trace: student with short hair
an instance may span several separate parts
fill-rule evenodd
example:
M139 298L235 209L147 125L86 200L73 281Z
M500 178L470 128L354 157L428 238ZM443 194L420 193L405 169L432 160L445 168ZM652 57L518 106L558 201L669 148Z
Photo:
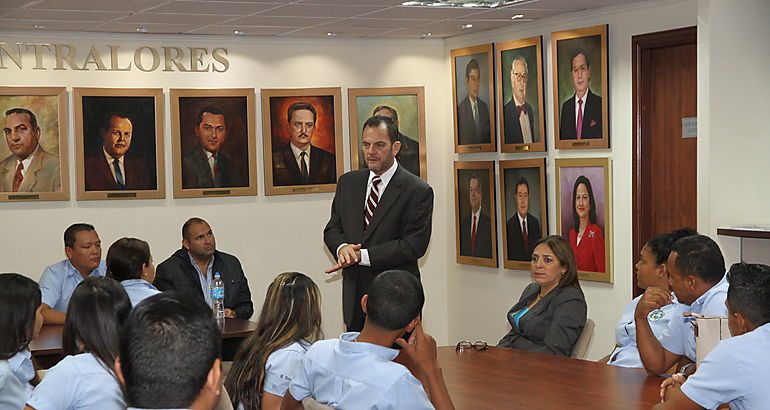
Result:
M222 379L220 353L221 333L210 308L201 299L176 292L165 292L145 299L132 310L121 332L120 354L115 366L118 378L124 387L128 408L211 410L217 403L222 390Z
M728 275L729 287L727 296L728 322L732 337L721 341L702 361L695 373L685 380L685 376L677 374L666 380L661 386L662 403L657 405L655 409L696 409L705 408L714 409L727 402L732 409L755 409L766 408L770 402L770 391L767 387L768 376L770 367L770 332L770 266L759 264L737 263L732 266Z
M82 281L73 292L67 310L62 339L65 358L47 372L45 377L35 389L27 403L27 409L45 410L52 409L74 409L97 408L101 410L124 410L125 406L122 393L115 376L114 362L118 353L120 328L131 310L130 301L123 287L115 280L100 276L91 276Z
M434 409L454 409L437 360L436 341L423 332L420 316L424 301L423 288L415 275L405 271L384 271L372 281L367 295L362 296L361 306L366 316L363 331L343 333L340 338L316 342L307 352L282 401L282 409L302 409L301 400L308 397L339 410L354 409ZM400 346L404 354L417 365L419 373L425 375L426 384L431 394L430 400L421 383L405 366L392 361L399 355L399 351L392 348L394 342ZM402 339L408 332L412 332L408 341Z
M41 293L37 283L27 277L14 273L2 273L0 279L0 409L23 409L26 402L32 392L32 388L29 383L35 377L35 371L28 345L37 336L43 324L41 297Z
M107 269L107 276L119 281L126 291L133 307L147 297L160 293L152 284L155 278L155 270L148 242L139 239L124 237L112 244L108 250L106 259Z
M293 375L300 366L305 353L312 343L322 338L320 304L321 298L319 289L310 277L298 272L285 272L278 275L268 288L256 328L241 346L235 357L225 383L234 407L244 409L280 409L281 400L289 386Z

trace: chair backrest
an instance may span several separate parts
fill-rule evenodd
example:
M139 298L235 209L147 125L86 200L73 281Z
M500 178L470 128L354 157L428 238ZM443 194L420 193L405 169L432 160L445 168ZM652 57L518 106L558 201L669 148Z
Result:
M230 397L226 389L223 384L222 390L219 401L213 410L234 410Z
M582 331L578 339L573 347L571 357L573 358L584 359L594 332L595 323L592 319L588 318Z
M334 408L324 404L318 403L315 399L309 396L302 399L302 404L305 410L334 410Z

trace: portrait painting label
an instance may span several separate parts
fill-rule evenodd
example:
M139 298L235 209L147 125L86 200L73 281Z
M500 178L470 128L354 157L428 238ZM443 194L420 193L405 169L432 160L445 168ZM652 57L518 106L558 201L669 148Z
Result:
M554 108L556 147L562 149L609 148L608 84L607 25L592 27L552 33L552 54L557 67L553 70L554 80Z
M453 90L455 134L455 152L492 152L496 150L494 106L493 46L491 43L467 48L451 50L453 82Z
M525 39L508 42L497 45L498 60L497 80L498 104L498 116L501 120L501 152L538 152L545 151L545 123L543 89L542 36Z
M0 143L0 201L69 200L69 188L67 150L67 120L68 116L66 92L65 87L0 87L0 111L3 121L3 143Z
M266 195L311 193L318 192L334 192L337 179L343 172L341 130L341 88L318 89L307 89L262 90L263 124L263 136L265 148Z
M580 278L590 280L612 282L611 255L611 187L609 158L599 158L595 159L556 159L557 173L556 179L557 185L558 233L568 239L575 255Z
M454 166L455 177L456 221L456 247L457 263L493 267L497 267L496 216L495 204L494 167L494 161L455 161Z
M163 198L165 193L163 160L162 89L93 89L75 88L78 171L78 199L122 199Z
M504 256L504 268L529 270L532 251L535 243L543 237L548 236L547 221L547 209L545 167L545 158L535 159L500 161L501 187L505 219L503 226Z
M424 87L393 87L388 88L348 89L349 99L351 147L351 170L360 169L368 167L362 149L362 132L363 126L367 119L373 115L384 115L395 119L399 130L400 149L396 157L398 165L427 181L424 98Z
M246 195L256 195L255 154L256 143L255 138L254 89L214 89L210 90L190 89L171 89L173 127L174 193L175 198Z

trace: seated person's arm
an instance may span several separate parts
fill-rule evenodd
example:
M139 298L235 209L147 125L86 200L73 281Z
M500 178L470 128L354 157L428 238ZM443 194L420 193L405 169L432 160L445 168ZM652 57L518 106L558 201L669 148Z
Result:
M530 351L542 352L556 355L569 356L572 348L577 340L586 321L587 307L584 298L578 293L573 293L564 297L558 294L551 304L557 303L553 310L553 316L542 342L531 340L524 332L514 342L512 347Z
M663 397L663 401L652 408L659 410L669 409L690 410L701 409L703 408L688 397L681 391L681 379L675 380L673 377L663 382L661 394Z
M651 328L647 319L648 314L652 311L661 307L671 302L671 296L669 292L659 288L648 288L639 302L634 315L636 330L637 345L642 362L648 374L653 375L661 374L674 365L681 356L673 353L664 348L656 337ZM670 327L676 325L674 317L670 323Z
M422 327L421 323L418 318L418 323L410 337L408 342L400 338L395 341L402 347L403 351L419 366L425 376L427 383L427 388L430 393L430 400L436 410L455 410L445 383L442 372L437 360L436 342L431 336L424 333Z
M283 410L301 410L304 408L301 402L295 399L292 395L288 390L281 400L281 404L280 409ZM265 408L264 405L268 403L263 403L263 408ZM264 400L265 395L262 399Z
M64 324L66 317L66 312L62 312L54 310L46 303L42 303L42 307L41 312L43 319L44 324L57 324L59 325Z

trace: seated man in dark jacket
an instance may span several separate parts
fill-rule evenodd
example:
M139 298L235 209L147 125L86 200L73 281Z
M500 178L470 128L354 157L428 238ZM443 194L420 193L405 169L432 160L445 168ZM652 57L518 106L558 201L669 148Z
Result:
M201 299L211 306L210 291L210 284L217 272L224 283L225 295L225 317L248 319L253 315L253 306L247 280L238 259L232 255L216 250L215 237L208 223L200 218L190 218L182 227L182 242L183 248L177 251L166 260L157 266L154 284L161 291L173 290L192 295Z

